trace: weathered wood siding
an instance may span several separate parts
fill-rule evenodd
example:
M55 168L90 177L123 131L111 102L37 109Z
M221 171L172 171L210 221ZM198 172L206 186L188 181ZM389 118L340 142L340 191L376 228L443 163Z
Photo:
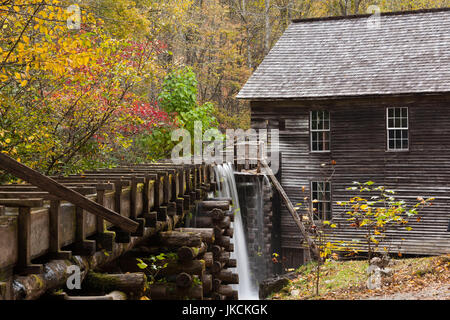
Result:
M276 128L281 124L280 139L280 147L282 154L282 184L293 203L303 202L302 186L306 187L307 196L310 196L310 180L324 180L319 164L333 160L337 161L336 170L332 180L332 205L333 221L338 224L338 228L334 233L335 239L348 240L361 238L361 234L349 226L342 208L335 202L348 200L354 194L344 189L356 181L364 182L371 180L397 191L400 199L413 201L419 196L436 198L432 206L423 210L423 217L420 222L412 221L413 230L408 232L402 228L388 233L389 245L394 252L398 251L409 254L437 254L450 252L450 233L447 229L450 218L450 95L433 96L311 101L256 101L251 103L253 128L269 123L269 128ZM403 152L386 152L386 110L388 106L396 107L409 106L410 150ZM310 110L329 109L331 118L331 153L310 153L309 117ZM281 209L281 226L282 248L301 248L301 236L286 208Z

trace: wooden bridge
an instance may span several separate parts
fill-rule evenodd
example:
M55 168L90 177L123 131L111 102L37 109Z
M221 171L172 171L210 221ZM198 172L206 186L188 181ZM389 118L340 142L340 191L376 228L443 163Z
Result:
M71 275L67 270L68 266L74 265L80 267L82 280L97 271L108 270L112 264L119 273L108 275L116 279L121 279L128 274L132 282L141 279L136 286L122 285L128 281L117 281L117 286L107 290L121 290L130 298L138 298L144 294L151 299L237 299L238 295L231 285L238 283L238 275L226 269L236 267L236 261L230 258L230 254L234 249L230 239L234 235L230 225L233 220L233 215L230 210L231 199L206 199L207 193L217 190L211 165L176 165L169 163L156 163L89 171L79 175L45 177L3 155L0 166L31 184L0 185L0 299L36 299L44 295L55 297L54 290L61 289L58 296L65 299L90 298L86 297L73 297L72 293L66 290L66 281ZM137 268L136 258L176 251L176 257L165 261L166 267L158 276L166 278L164 282L153 282L148 285L143 272ZM179 228L190 214L196 215L198 222L189 228ZM112 299L124 296L95 291L97 298Z

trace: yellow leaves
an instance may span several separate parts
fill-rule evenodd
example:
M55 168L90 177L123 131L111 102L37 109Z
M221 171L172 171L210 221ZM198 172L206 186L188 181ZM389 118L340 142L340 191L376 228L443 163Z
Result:
M43 18L44 19L48 18L48 15L46 11L42 10L39 14L39 16Z

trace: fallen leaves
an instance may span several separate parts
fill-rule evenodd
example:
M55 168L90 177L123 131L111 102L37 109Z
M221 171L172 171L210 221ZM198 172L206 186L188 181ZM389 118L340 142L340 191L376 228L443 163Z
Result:
M368 278L365 274L363 265L364 261L331 262L322 266L320 289L320 296L312 295L315 284L315 268L303 266L298 275L288 286L273 295L272 299L282 300L289 299L303 300L312 299L335 300L386 299L393 296L403 299L447 299L449 295L450 273L450 254L438 257L434 257L393 260L392 268L394 273L392 277L385 278L382 288L368 291L365 282Z

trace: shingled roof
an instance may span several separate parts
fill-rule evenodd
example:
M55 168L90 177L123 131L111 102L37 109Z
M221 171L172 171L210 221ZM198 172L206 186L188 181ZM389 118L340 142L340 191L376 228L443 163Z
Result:
M427 10L402 13L389 13L381 15L379 29L368 27L369 15L298 20L291 24L236 97L244 99L313 99L318 98L405 94L416 93L437 93L450 92L450 8L436 10Z

